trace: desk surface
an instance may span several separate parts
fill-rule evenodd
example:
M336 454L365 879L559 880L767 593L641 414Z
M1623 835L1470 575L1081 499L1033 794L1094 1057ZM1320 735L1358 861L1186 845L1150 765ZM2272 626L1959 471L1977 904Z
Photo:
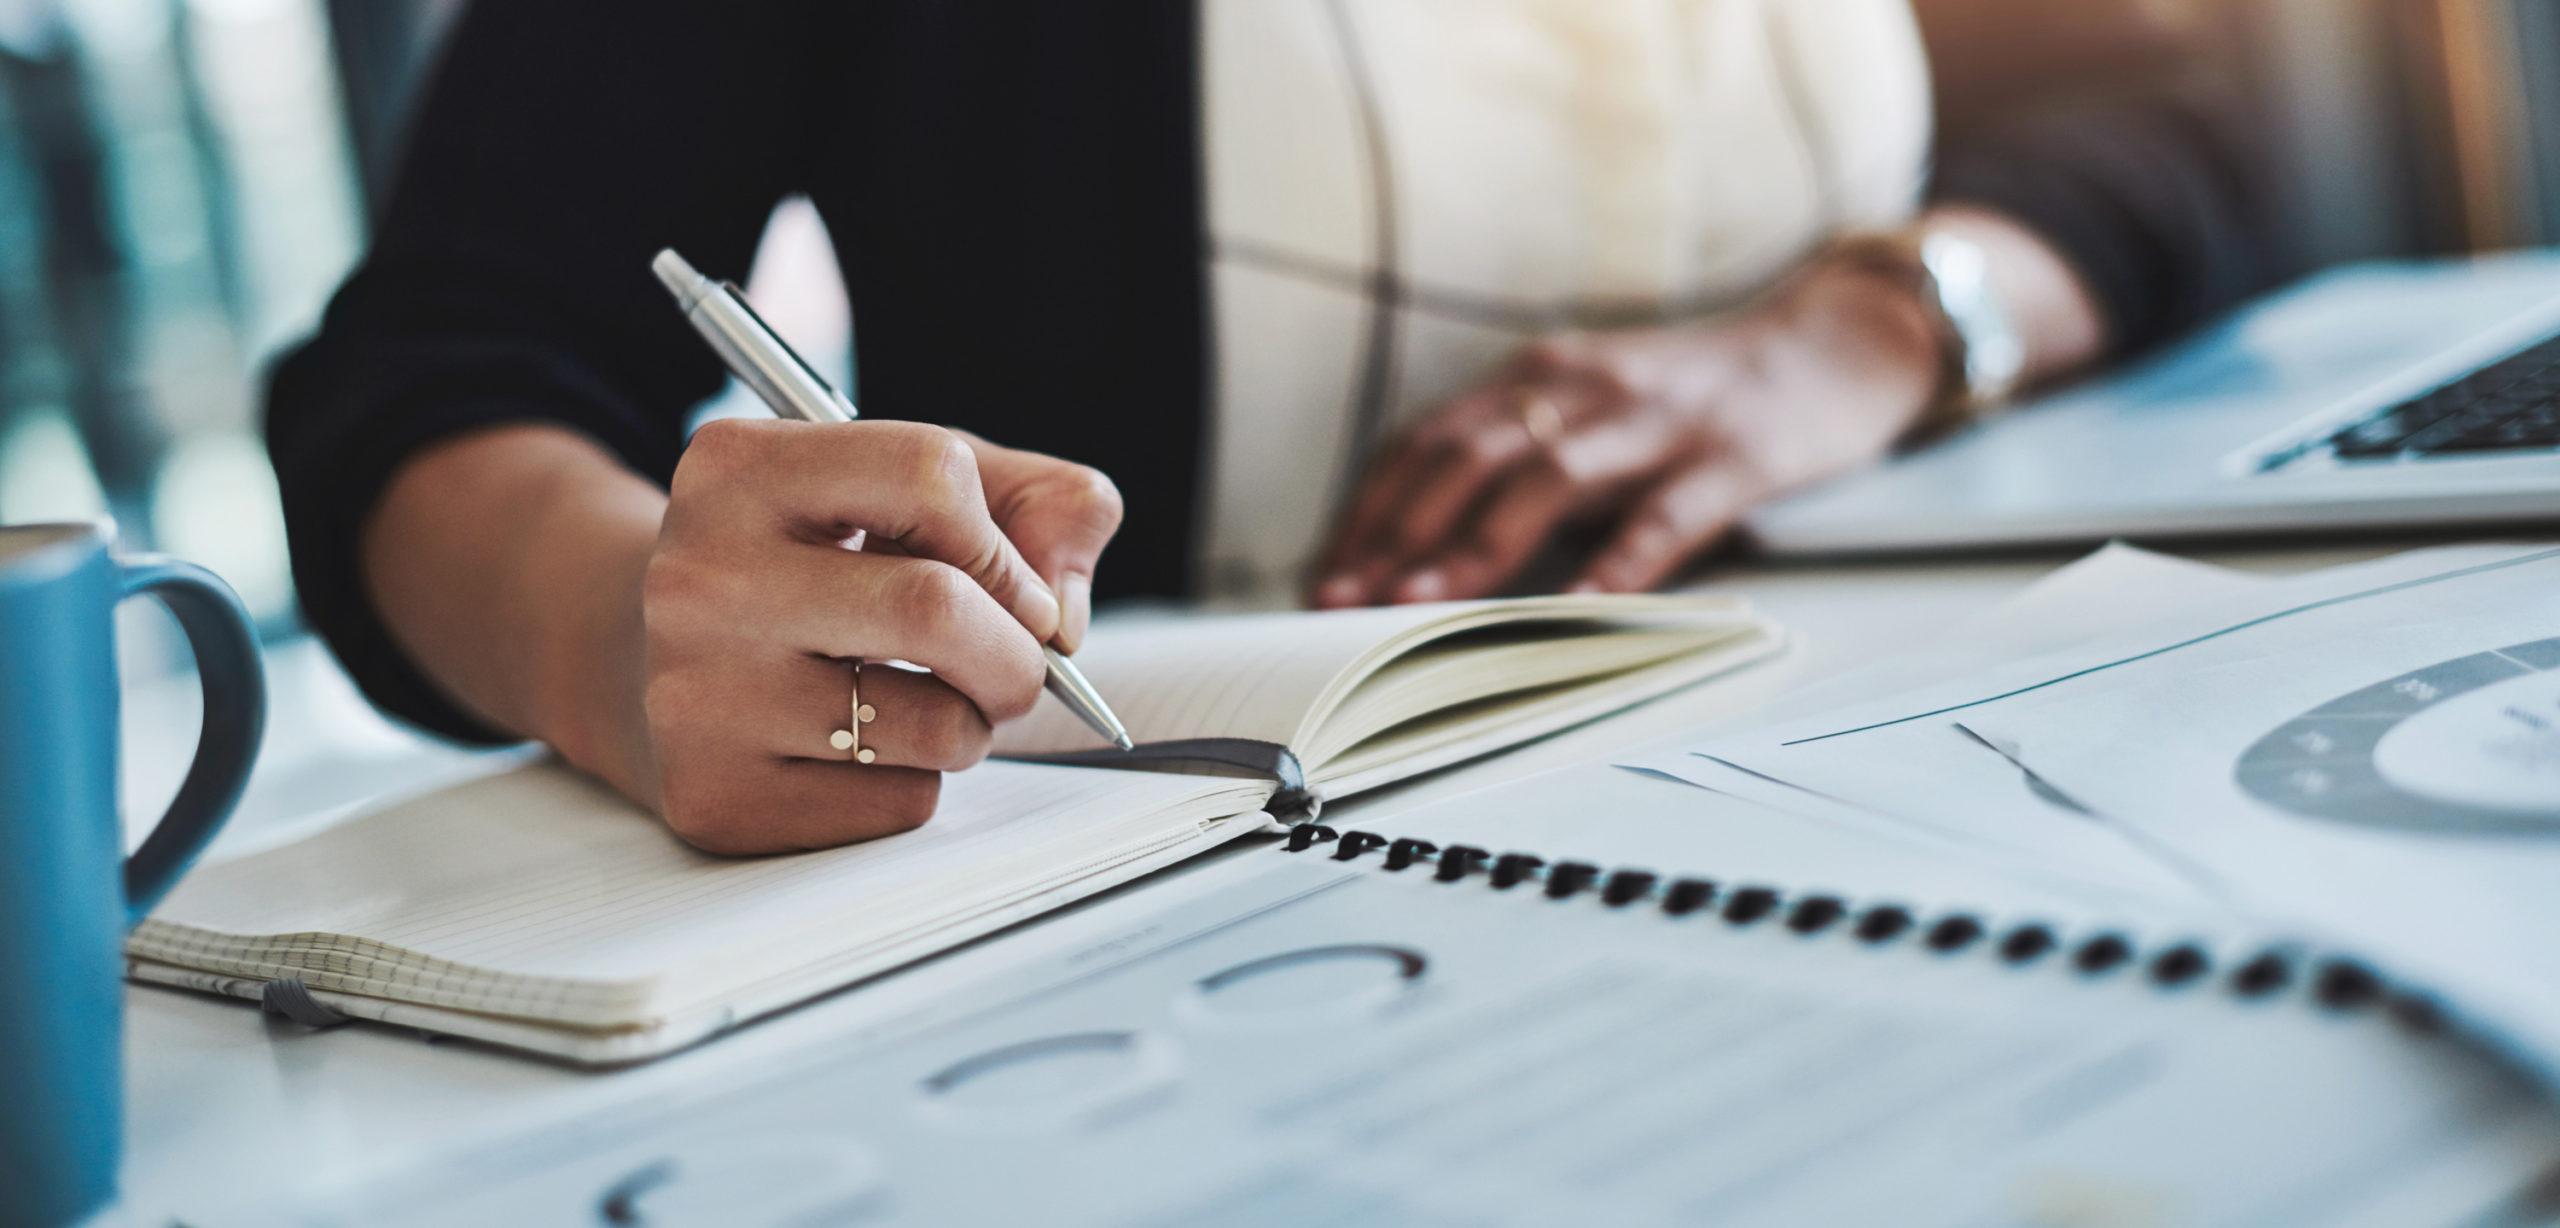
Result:
M895 1013L1028 943L1058 940L1078 922L1072 913L1026 925L926 964L783 1014L702 1048L633 1070L591 1074L369 1026L314 1033L263 1018L245 1003L135 985L127 989L128 1109L125 1199L110 1221L224 1223L224 1211L287 1192L332 1189L439 1154L740 1073ZM1652 737L1734 719L1785 689L1914 644L2007 596L2065 559L2048 557L1943 562L1757 566L1720 573L1708 587L1747 597L1802 636L1802 648L1784 663L1711 684L1535 745L1342 805L1333 815L1352 823L1371 823L1392 810L1606 755ZM314 645L282 650L271 663L277 709L259 775L215 855L233 854L281 839L369 797L415 789L489 768L485 757L424 744L371 715ZM128 699L129 794L134 812L153 815L182 770L195 721L187 681L145 685ZM2338 546L2277 552L2191 552L2193 557L2273 574L2374 556L2384 546Z

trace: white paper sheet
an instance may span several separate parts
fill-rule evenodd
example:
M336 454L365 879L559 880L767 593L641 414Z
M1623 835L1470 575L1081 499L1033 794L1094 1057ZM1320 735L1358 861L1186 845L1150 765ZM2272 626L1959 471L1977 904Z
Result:
M2483 565L2476 555L2424 556L2375 577L2397 579L2309 604L2288 588L2230 618L2228 628L2154 655L1948 715L2070 794L2203 865L2250 907L2304 920L2452 990L2474 1013L2485 1009L2552 1055L2560 1048L2560 793L2560 550L2534 550Z
M1791 738L1863 724L1872 713L1926 709L1992 675L2075 644L2096 644L2172 613L2236 600L2274 582L2115 543L2066 566L1935 643L1806 688L1776 705L1771 720L1747 733L1709 739L1673 738L1618 760L1811 819L1861 827L1880 838L1916 839L2038 869L2059 880L2150 896L2187 908L2215 907L2221 899L2202 872L2055 798L2017 768L1951 725L1899 727L1844 741L1789 746Z
M574 1222L616 1198L654 1222L1010 1223L1115 1224L1770 1223L2075 1223L2380 1224L2463 1222L2492 1210L2560 1152L2560 1127L2527 1090L2452 1044L2413 1042L2376 1016L2328 1016L2297 998L2244 1005L2201 985L2166 994L2129 973L2102 978L1851 939L1503 892L1269 851L1221 891L1168 911L1141 894L1115 902L1122 928L1036 966L1016 966L872 1042L820 1044L749 1081L612 1111L354 1191L301 1217L323 1223Z

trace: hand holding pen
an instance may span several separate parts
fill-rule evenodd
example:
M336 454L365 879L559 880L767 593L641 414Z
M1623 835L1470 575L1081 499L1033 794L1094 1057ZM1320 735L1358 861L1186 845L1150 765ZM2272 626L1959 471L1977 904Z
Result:
M859 415L850 401L828 384L754 313L734 287L706 279L671 249L659 251L651 266L693 325L736 375L782 417L817 423L855 421ZM1046 688L1095 731L1124 751L1133 746L1128 732L1094 688L1056 646L1054 641L1043 644ZM848 725L843 741L859 742L860 728ZM859 701L858 684L852 707L858 725L864 705ZM1003 549L1019 558L1009 533Z
M538 671L493 692L535 697L513 727L544 738L566 758L658 812L676 835L710 853L753 854L832 846L907 831L931 819L940 804L942 773L976 765L991 749L994 726L1030 711L1049 682L1048 645L1073 649L1084 631L1076 577L1089 575L1118 525L1119 502L1107 479L1086 467L914 422L818 423L756 419L711 422L695 433L663 491L615 464L589 442L537 428L504 428L467 440L417 481L484 491L502 469L545 491L574 478L582 496L562 503L489 500L487 514L513 519L504 539L531 551L557 615L502 610L496 621L540 627L551 642L517 655L504 643L482 645L476 656ZM497 583L485 592L505 601L516 587ZM433 605L435 590L398 594ZM866 549L842 548L860 530Z

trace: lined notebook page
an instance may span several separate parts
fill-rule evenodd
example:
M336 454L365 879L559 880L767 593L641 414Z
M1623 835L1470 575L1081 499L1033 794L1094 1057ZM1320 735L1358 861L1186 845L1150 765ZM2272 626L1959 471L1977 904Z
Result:
M1432 624L1495 615L1532 619L1689 619L1731 616L1746 623L1741 606L1727 599L1680 596L1561 596L1444 603L1343 611L1298 611L1157 619L1097 626L1075 661L1140 742L1199 737L1244 737L1291 745L1315 703L1335 677L1374 647ZM1031 714L997 732L996 753L1021 755L1088 749L1101 745L1099 738L1060 705L1045 702Z
M194 966L243 957L325 968L371 985L344 988L478 1010L533 1015L611 1013L659 993L658 978L752 979L877 941L1052 879L1060 868L1183 820L1204 796L1235 791L1235 782L992 762L947 778L938 816L917 831L831 851L752 859L711 858L679 842L657 820L591 780L555 764L541 764L423 797L288 846L196 871L135 934L128 947L138 956ZM473 972L580 982L583 987L517 985L475 993Z
M1327 683L1370 649L1400 633L1446 617L1453 607L1444 604L1316 613L1281 612L1147 620L1136 624L1098 626L1074 660L1139 742L1210 736L1253 738L1287 745ZM1101 744L1096 735L1059 704L1043 702L1033 713L997 732L998 754L1033 754L1092 748Z

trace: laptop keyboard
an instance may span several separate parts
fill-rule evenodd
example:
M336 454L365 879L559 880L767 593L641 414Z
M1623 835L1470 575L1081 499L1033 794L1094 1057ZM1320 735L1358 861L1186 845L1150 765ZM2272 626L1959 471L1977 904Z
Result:
M2372 461L2487 452L2560 449L2560 336L2555 336L2416 397L2388 407L2334 432L2323 441L2329 453L2344 461Z

